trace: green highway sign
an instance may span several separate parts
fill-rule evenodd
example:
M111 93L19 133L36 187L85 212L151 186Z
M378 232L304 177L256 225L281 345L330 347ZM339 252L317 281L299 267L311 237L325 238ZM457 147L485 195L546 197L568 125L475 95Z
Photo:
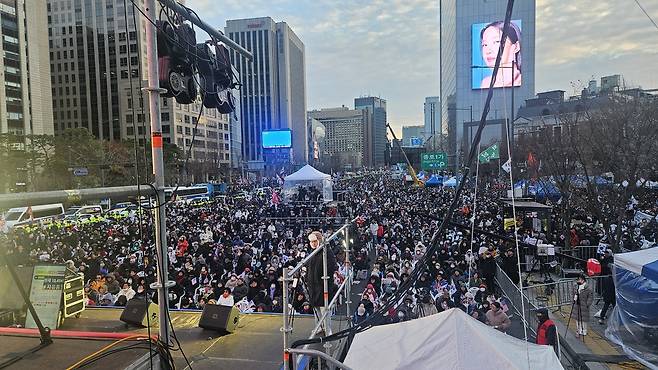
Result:
M479 154L479 162L482 163L487 163L491 161L493 159L499 159L499 148L497 144L496 143Z
M439 170L447 168L447 154L444 152L431 152L427 153L421 153L421 170Z

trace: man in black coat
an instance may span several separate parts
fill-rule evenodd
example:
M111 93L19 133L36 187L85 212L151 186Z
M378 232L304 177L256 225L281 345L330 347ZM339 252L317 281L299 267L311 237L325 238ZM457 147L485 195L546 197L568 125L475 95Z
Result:
M306 284L309 295L309 300L311 304L315 309L316 315L319 320L324 309L324 281L322 277L324 273L323 268L323 252L317 252L309 261L307 267ZM332 300L332 293L336 290L334 286L333 277L336 270L336 261L335 256L329 245L326 245L327 251L327 259L328 293L329 291L328 301ZM316 249L322 244L323 234L318 231L314 231L308 237L312 251Z
M502 257L502 266L503 270L508 276L514 284L518 284L519 280L518 267L518 261L513 249L509 248Z

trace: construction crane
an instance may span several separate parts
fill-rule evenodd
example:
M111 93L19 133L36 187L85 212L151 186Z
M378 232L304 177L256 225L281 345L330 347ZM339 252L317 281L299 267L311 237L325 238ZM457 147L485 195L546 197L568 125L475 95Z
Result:
M405 152L399 142L391 126L387 122L387 126L391 133L394 139L394 141L402 153L407 164L409 173L410 173L414 181L414 185L422 187L424 185L422 181L417 177L416 173L407 156Z

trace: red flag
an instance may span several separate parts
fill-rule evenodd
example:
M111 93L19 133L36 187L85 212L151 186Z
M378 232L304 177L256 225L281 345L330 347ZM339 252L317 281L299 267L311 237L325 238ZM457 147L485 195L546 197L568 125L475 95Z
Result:
M276 191L272 191L272 202L275 206L276 205L280 204L281 201L279 196L277 192Z

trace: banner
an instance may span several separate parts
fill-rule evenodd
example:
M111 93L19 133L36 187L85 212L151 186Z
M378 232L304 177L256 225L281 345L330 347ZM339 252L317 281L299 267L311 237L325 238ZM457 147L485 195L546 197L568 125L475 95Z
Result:
M491 161L493 159L499 159L499 148L498 144L494 144L479 154L479 162L482 163L487 163Z
M35 266L33 274L30 292L30 300L43 326L48 327L52 330L57 329L58 320L63 292L66 267L63 265L45 265L43 266ZM28 310L25 326L27 328L38 328L34 319Z

